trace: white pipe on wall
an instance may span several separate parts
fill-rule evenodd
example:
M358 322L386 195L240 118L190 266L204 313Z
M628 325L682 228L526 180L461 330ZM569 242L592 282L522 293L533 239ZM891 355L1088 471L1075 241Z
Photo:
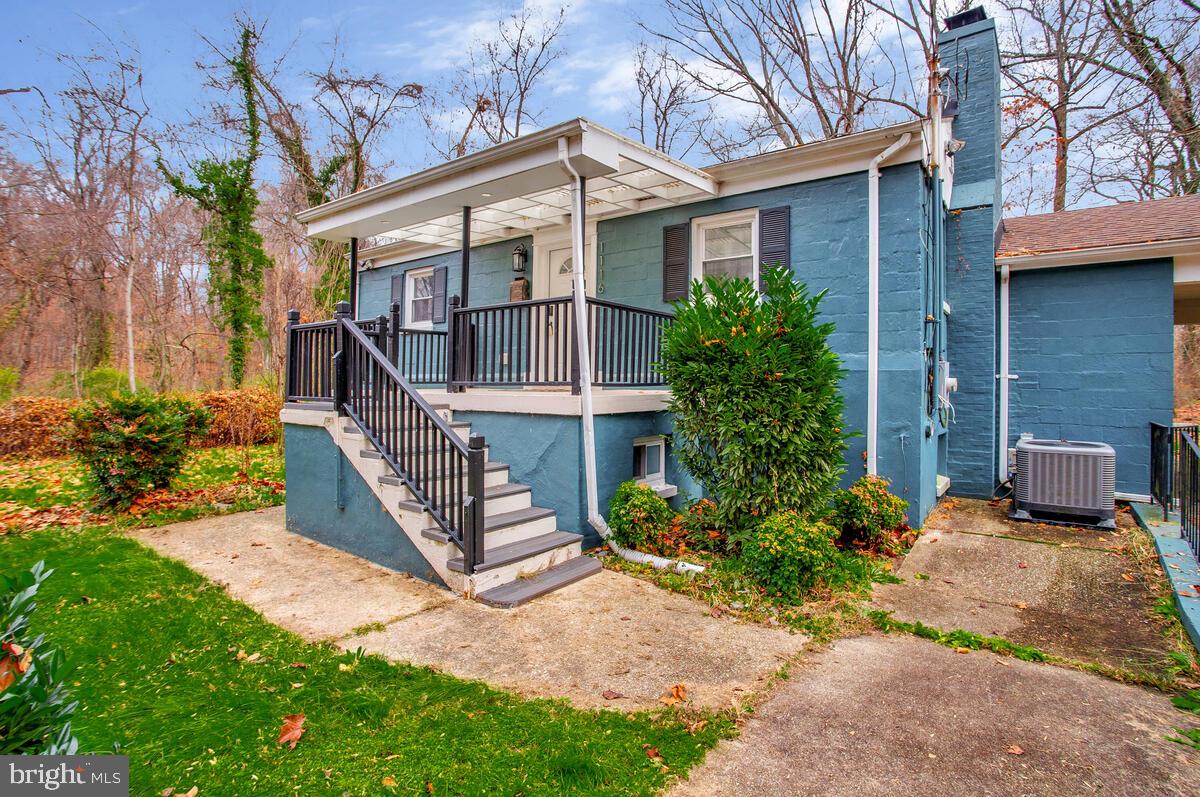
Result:
M1002 265L1000 269L999 304L999 344L1000 348L998 381L999 399L998 426L997 479L1002 482L1008 477L1009 412L1010 349L1009 345L1010 331L1010 270L1008 265Z
M906 133L872 159L868 171L869 256L868 271L868 389L866 464L868 474L875 475L878 471L878 414L879 392L879 190L880 166L883 162L909 143L912 134Z
M560 138L558 142L559 161L572 180L571 197L571 222L573 301L575 312L580 386L582 434L588 520L615 554L626 560L650 565L658 569L671 569L681 573L704 571L702 566L627 549L612 540L611 531L599 510L589 334L584 275L585 261L585 218L586 199L582 186L583 180L569 161L567 138Z

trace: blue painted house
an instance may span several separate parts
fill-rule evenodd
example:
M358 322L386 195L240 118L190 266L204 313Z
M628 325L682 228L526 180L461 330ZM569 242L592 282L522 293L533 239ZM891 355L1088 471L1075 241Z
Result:
M638 477L668 497L700 494L672 457L666 389L653 366L671 305L695 278L718 273L757 277L763 264L784 263L811 288L827 292L822 311L837 326L831 342L844 364L845 425L862 433L847 452L847 482L867 472L881 474L910 505L910 521L918 526L943 493L987 497L1007 475L1007 451L1018 433L1107 440L1117 447L1120 491L1147 494L1146 423L1171 420L1173 258L1059 267L1001 258L999 58L994 22L977 11L949 19L940 40L947 77L935 117L696 169L579 118L308 210L301 217L311 236L352 244L352 302L333 321L289 322L288 402L285 408L289 529L475 596L492 605L509 606L592 573L599 565L580 551L601 541L607 502L620 481Z

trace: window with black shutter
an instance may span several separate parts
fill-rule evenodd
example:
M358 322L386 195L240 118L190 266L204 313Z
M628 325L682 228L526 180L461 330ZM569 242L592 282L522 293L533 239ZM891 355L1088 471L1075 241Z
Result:
M689 223L683 223L663 227L663 301L668 302L684 298L687 294L690 280L689 247Z
M790 269L790 205L760 210L759 216L759 284L762 289L762 275L768 269L781 265Z

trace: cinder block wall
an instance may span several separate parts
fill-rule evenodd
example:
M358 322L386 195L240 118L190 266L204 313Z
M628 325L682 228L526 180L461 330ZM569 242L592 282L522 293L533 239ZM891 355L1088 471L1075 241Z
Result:
M1010 447L1023 431L1040 438L1090 440L1109 443L1117 452L1117 490L1140 495L1149 494L1149 422L1171 423L1173 406L1173 268L1170 259L1143 262L1014 272L1010 279L1010 370L1020 378L1010 381Z
M1001 213L1000 184L1000 84L999 53L994 20L987 19L939 35L940 53L949 75L943 86L947 99L957 102L958 113L953 122L953 136L966 144L955 156L954 182L946 250L946 293L953 310L947 326L948 356L951 375L958 378L959 389L951 398L956 412L948 438L947 463L952 495L989 496L996 485L996 453L997 285L995 269L995 236Z

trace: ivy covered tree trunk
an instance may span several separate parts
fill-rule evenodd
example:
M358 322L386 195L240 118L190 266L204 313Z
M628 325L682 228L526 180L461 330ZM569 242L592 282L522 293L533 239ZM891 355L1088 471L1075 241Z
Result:
M194 200L208 215L202 232L208 256L210 300L217 305L216 322L226 334L226 359L232 384L239 388L244 380L248 355L253 341L264 333L261 309L265 271L272 265L263 248L263 238L253 226L258 197L254 181L254 168L260 156L260 125L250 64L253 48L253 32L243 27L239 54L227 61L240 90L245 117L243 125L244 147L242 156L223 161L203 159L192 167L195 184L188 183L159 159L158 166L178 195Z

